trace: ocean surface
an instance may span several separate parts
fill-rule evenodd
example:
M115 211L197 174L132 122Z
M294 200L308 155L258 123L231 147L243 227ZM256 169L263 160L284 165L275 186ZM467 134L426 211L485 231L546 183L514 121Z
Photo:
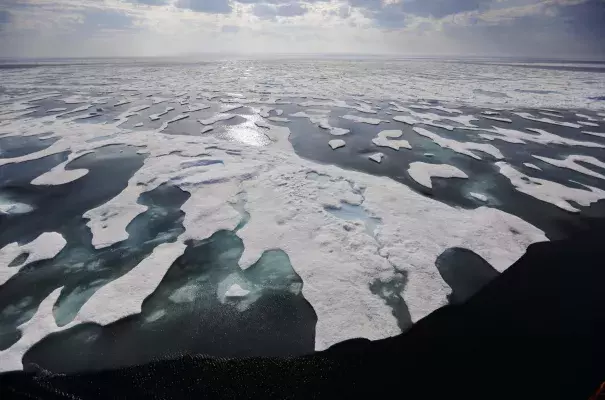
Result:
M291 57L282 59L168 60L164 59L2 60L0 84L0 371L18 369L31 362L58 373L131 365L185 353L226 357L300 355L355 337L375 339L395 335L441 305L463 301L518 259L532 242L570 237L605 218L605 63L493 59L316 59Z

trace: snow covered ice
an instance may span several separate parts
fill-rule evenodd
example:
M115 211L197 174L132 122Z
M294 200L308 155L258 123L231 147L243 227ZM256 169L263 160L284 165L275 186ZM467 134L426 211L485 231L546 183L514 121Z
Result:
M573 234L592 218L605 218L605 125L602 104L586 100L603 92L605 83L587 85L585 75L572 71L522 73L513 68L459 63L393 61L398 66L353 81L346 76L360 73L355 60L341 64L330 80L317 79L317 70L336 68L321 61L309 63L250 60L159 67L143 74L143 65L89 65L85 71L74 65L5 70L6 86L0 102L0 221L10 228L0 231L0 371L20 369L26 361L49 367L81 369L141 362L183 351L221 356L294 355L322 349L354 337L377 339L393 336L447 302L451 290L435 265L439 256L454 246L473 251L501 272L518 259L532 243ZM506 71L516 79L468 81L480 67ZM117 342L134 350L124 357L106 345L106 338L115 336ZM386 288L405 305L406 318L377 288ZM530 94L517 90L529 86L567 94ZM448 77L448 89L443 91L442 77ZM145 339L158 345L145 349Z

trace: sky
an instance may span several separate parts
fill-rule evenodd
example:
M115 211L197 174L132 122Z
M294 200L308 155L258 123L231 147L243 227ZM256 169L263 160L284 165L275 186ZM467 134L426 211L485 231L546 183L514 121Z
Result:
M373 54L412 56L510 56L560 58L605 59L605 0L0 0L0 57L54 57L191 56L201 54L282 54L286 53Z

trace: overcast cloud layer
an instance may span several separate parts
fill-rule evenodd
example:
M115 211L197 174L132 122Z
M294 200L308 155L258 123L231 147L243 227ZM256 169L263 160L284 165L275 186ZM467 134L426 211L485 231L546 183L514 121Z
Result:
M145 56L175 56L208 53L331 53L413 55L486 55L605 59L605 0L305 0L0 0L0 57Z

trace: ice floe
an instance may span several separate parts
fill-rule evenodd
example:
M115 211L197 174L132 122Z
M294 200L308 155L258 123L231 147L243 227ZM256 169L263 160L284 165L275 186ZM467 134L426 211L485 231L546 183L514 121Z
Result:
M174 107L166 107L164 111L160 113L150 115L149 118L153 121L161 119L159 118L171 111L174 110Z
M507 123L512 123L512 120L508 118L494 116L486 115L482 115L483 118L496 121Z
M277 122L284 123L290 122L290 120L286 118L280 117L269 117L267 119L273 122Z
M605 138L605 133L596 132L586 131L582 131L582 133L594 136Z
M345 115L340 117L354 122L360 123L364 123L373 125L377 125L381 123L382 122L390 122L385 120L373 118L369 118L352 115Z
M534 116L532 114L524 112L515 112L515 114L520 117L528 120L556 125L574 128L581 128L582 126L578 124L569 122L559 121L554 120L547 118L542 118Z
M601 179L605 179L605 175L599 173L585 167L578 163L578 161L591 164L600 168L605 168L605 163L599 160L594 157L582 155L568 155L564 160L550 158L536 155L533 155L533 157L549 164L559 167L566 168L591 176Z
M586 189L571 188L561 184L547 180L533 177L524 174L514 168L505 162L496 162L501 174L508 178L516 189L521 192L534 197L542 201L550 203L558 207L571 212L580 212L569 202L572 201L582 206L587 206L601 199L605 199L605 191L600 189L584 185Z
M0 249L0 286L8 280L19 271L20 268L31 263L42 260L51 259L57 255L65 246L67 242L60 233L53 232L45 232L32 241L21 246L17 242L11 243ZM21 255L26 255L22 262L13 266L10 264Z
M73 153L69 155L66 161L56 166L47 172L30 181L32 185L62 185L76 180L86 175L89 171L86 169L65 169L65 166L75 159L92 152L91 150L75 154Z
M574 114L579 118L582 118L592 122L598 122L599 120L587 115L579 113Z
M414 162L409 165L408 173L413 180L422 185L428 188L432 188L431 177L445 178L468 178L468 175L459 169L451 165L445 164L432 164L421 162Z
M0 372L23 369L22 357L31 347L49 334L68 329L80 323L89 322L106 325L128 316L140 313L143 301L155 290L168 269L172 264L184 251L186 246L181 243L165 243L157 246L150 255L125 275L116 279L100 288L81 308L72 322L62 327L57 326L53 312L53 308L57 301L62 288L57 288L42 301L33 317L28 321L18 327L22 334L19 340L6 350L0 351Z
M328 144L334 150L345 146L346 144L347 143L343 140L339 139L333 139L335 140L330 140Z
M444 138L423 128L415 127L412 129L419 135L427 137L441 147L450 149L458 153L469 156L476 159L482 159L470 150L480 151L489 154L497 159L503 159L504 157L502 153L495 146L486 143L466 142L459 142L455 140Z
M540 170L543 170L539 167L532 163L524 162L523 165L529 168L535 169L538 170L542 171Z
M376 146L383 147L388 147L398 151L402 146L403 148L412 149L408 141L403 139L392 140L401 136L404 133L400 130L383 130L377 134L377 137L372 139L372 141Z
M556 135L541 129L525 128L533 133L524 132L519 130L503 128L492 126L491 129L480 128L474 130L494 133L497 135L487 134L479 134L480 137L489 140L501 140L511 143L522 144L528 142L532 142L542 144L557 144L575 146L579 146L599 148L605 148L605 144L575 140Z
M384 154L382 153L377 153L370 155L368 158L373 161L377 163L381 163L382 159L384 156Z
M234 298L243 297L247 296L250 292L251 291L242 288L239 284L236 283L229 287L229 289L225 292L225 296L229 298Z
M599 127L599 124L593 122L583 121L578 121L577 123L582 125L585 126L595 127Z
M478 193L472 192L470 192L469 195L483 202L486 202L488 198L487 197L486 195Z

